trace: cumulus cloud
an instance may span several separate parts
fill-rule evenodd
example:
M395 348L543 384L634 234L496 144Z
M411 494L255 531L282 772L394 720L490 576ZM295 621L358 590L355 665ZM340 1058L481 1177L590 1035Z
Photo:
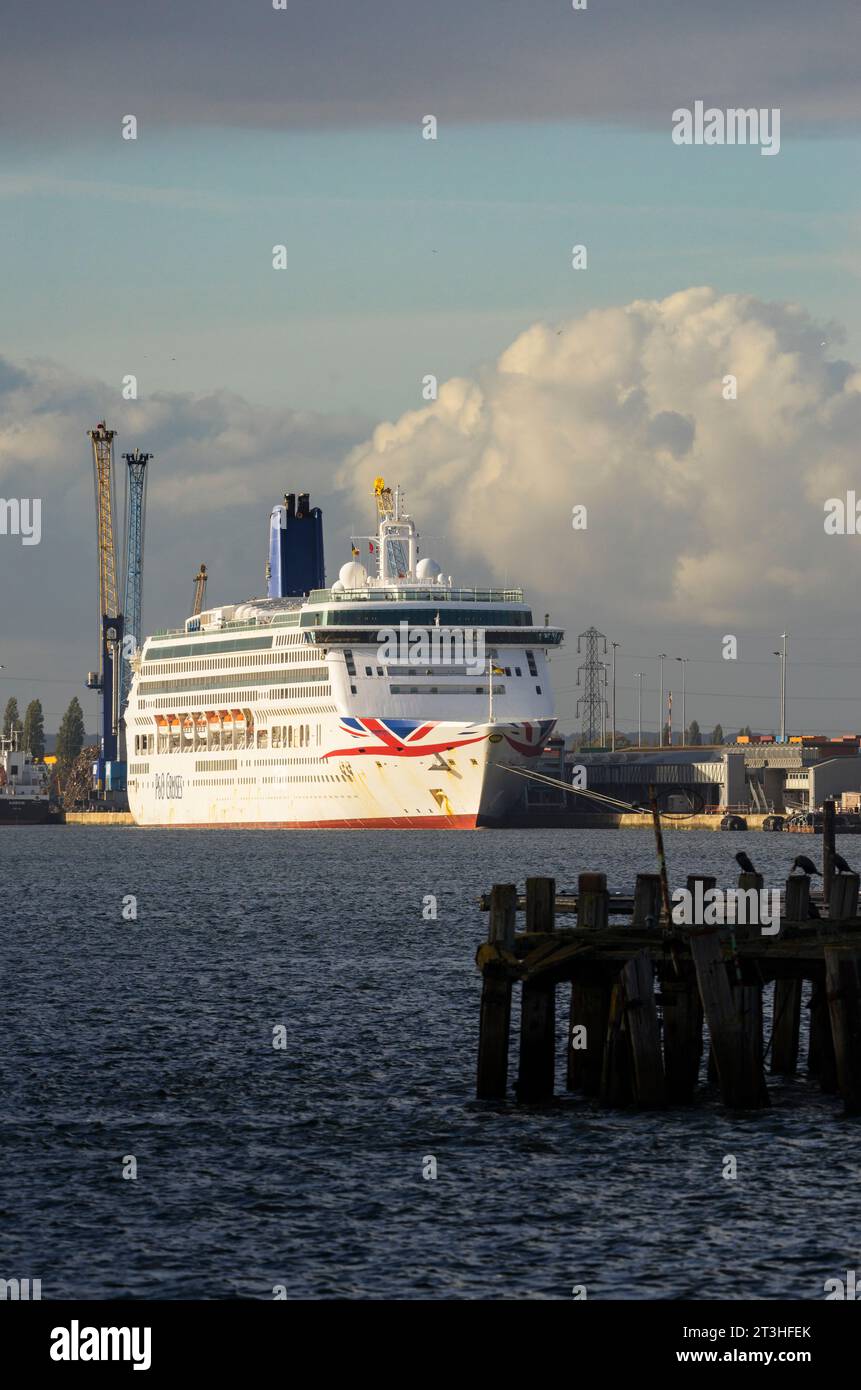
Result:
M360 502L378 473L402 485L426 532L448 537L448 562L465 578L480 565L500 580L519 578L535 592L574 607L642 621L749 622L794 610L854 611L854 591L846 577L848 539L824 535L824 500L858 484L857 441L861 427L861 371L830 355L840 330L816 324L801 308L700 287L623 307L597 310L558 325L533 324L474 379L452 379L441 385L437 401L377 427L369 440L352 451L339 477ZM587 506L588 530L572 530L572 507ZM737 399L725 399L724 378L737 378Z

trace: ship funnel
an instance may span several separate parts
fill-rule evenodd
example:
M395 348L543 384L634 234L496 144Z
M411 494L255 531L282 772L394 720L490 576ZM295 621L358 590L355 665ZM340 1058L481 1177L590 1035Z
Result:
M273 508L270 518L269 545L269 566L267 580L268 598L291 597L303 597L313 589L324 587L325 581L322 518L321 508L311 508L309 493L294 494L287 493L283 504Z

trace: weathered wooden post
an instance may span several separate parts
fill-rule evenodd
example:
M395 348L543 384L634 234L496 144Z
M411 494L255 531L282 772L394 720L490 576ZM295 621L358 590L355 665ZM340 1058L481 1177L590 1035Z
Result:
M662 905L662 886L660 874L649 874L641 873L636 876L634 894L632 923L633 927L644 927L648 924L655 928L659 925Z
M858 916L859 875L854 873L835 873L832 878L828 901L829 905L829 919L833 921L843 921Z
M610 1107L621 1108L630 1104L633 1097L633 1081L630 1042L626 1025L624 987L618 978L612 987L606 1038L604 1049L600 1093L602 1102Z
M576 976L572 979L567 1048L567 1068L566 1089L571 1090L581 1089L588 1095L596 1095L600 1093L604 1048L607 1034L611 988L606 980L589 976ZM585 1029L585 1034L576 1034L578 1043L585 1041L585 1046L574 1046L575 1029Z
M821 1090L829 1095L837 1091L836 1062L824 978L819 978L814 980L809 1003L810 1015L808 1061L808 1073L818 1079Z
M696 891L698 883L702 885L702 892L703 898L711 890L716 887L716 877L711 875L701 875L697 874L687 876L686 886L691 895L693 901L696 902ZM705 925L703 924L695 919L695 925Z
M708 1025L723 1101L733 1108L759 1108L768 1103L760 1060L758 1074L753 1062L747 1063L744 1046L755 1047L756 1008L754 1000L743 994L735 998L723 958L718 933L713 929L691 931L689 940L705 1015ZM760 1011L760 1050L761 1054L761 1015Z
M847 1114L861 1114L861 976L859 969L860 958L856 947L826 947L824 951L826 988L836 1063L837 1081Z
M538 1103L552 1099L554 1088L555 1051L555 984L550 977L540 975L534 979L526 978L523 983L521 1001L520 1061L516 1092L519 1102ZM526 931L544 934L553 932L555 923L555 879L534 876L526 881Z
M650 953L644 949L626 963L621 972L621 980L624 997L625 1015L631 1050L634 1099L638 1105L651 1108L664 1106L666 1095L654 985L654 976Z
M665 930L671 930L672 922L672 910L664 845L656 786L649 786L649 796L661 883L663 914L665 921Z
M482 987L477 1084L478 1099L505 1099L507 1086L512 980L503 962L491 960L482 965ZM510 953L514 945L517 901L517 885L494 885L491 896L488 944Z
M578 927L603 928L608 925L609 896L606 885L606 877L605 873L584 872L578 876L577 921Z
M835 801L830 798L823 802L823 832L822 847L823 865L822 869L823 885L823 898L826 905L830 903L831 884L834 874L834 860L836 828Z
M743 940L758 935L760 930L759 919L759 904L762 900L757 897L757 907L752 923L749 912L745 914L747 920L727 924L732 926L737 940ZM738 877L738 889L748 894L752 890L760 894L764 886L764 876L758 873L741 872Z
M555 879L547 877L532 877L526 879L526 933L538 933L553 932L555 928L555 906L556 886Z
M744 1102L748 1108L766 1108L770 1103L763 1068L763 1035L762 986L758 984L733 986L733 998L740 1025L740 1065L742 1070Z
M776 979L774 990L771 1057L770 1071L775 1075L791 1076L796 1073L798 1062L802 983L801 979Z
M664 978L661 985L661 997L663 1020L664 1064L668 1102L672 1104L689 1104L693 1098L697 1084L703 1047L703 1012L694 974L687 964L680 979Z
M783 920L791 922L805 922L809 919L810 880L808 876L804 874L791 875L787 878L785 890Z

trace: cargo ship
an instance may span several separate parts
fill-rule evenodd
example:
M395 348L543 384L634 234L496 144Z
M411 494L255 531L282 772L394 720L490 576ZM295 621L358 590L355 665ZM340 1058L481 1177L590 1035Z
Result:
M144 826L299 828L473 828L498 823L523 796L524 781L516 770L534 766L556 724L548 656L563 640L562 630L536 623L520 589L461 588L431 558L420 558L419 534L399 495L376 479L377 530L351 541L351 556L330 588L324 584L322 515L305 494L288 494L271 515L267 597L195 613L181 628L148 636L135 656L125 720L128 802L135 822Z
M52 795L49 769L28 751L19 749L17 735L0 737L0 826L60 823L60 808Z

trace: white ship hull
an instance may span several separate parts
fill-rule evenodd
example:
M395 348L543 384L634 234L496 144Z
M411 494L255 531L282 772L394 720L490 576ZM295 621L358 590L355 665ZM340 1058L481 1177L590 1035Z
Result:
M365 537L380 566L375 578L355 559L345 564L331 588L314 588L312 575L321 571L322 549L299 586L270 596L195 613L182 628L152 635L135 658L125 718L128 802L136 823L147 826L298 828L472 828L501 821L523 798L526 784L516 769L534 768L556 724L547 653L562 642L562 631L536 622L520 590L457 588L432 560L418 560L418 534L396 497L377 479L379 527L375 542ZM273 513L272 582L282 583L285 535L297 546L320 540L306 494L294 515L290 493Z
M136 766L128 782L129 806L137 824L145 826L252 828L410 828L471 829L501 820L523 796L524 781L512 768L534 766L556 722L552 719L475 724L413 721L415 728L407 734L400 720L394 735L385 720L343 720L329 715L323 733L324 748L310 756L304 750L232 749L215 755L203 749L150 755Z

